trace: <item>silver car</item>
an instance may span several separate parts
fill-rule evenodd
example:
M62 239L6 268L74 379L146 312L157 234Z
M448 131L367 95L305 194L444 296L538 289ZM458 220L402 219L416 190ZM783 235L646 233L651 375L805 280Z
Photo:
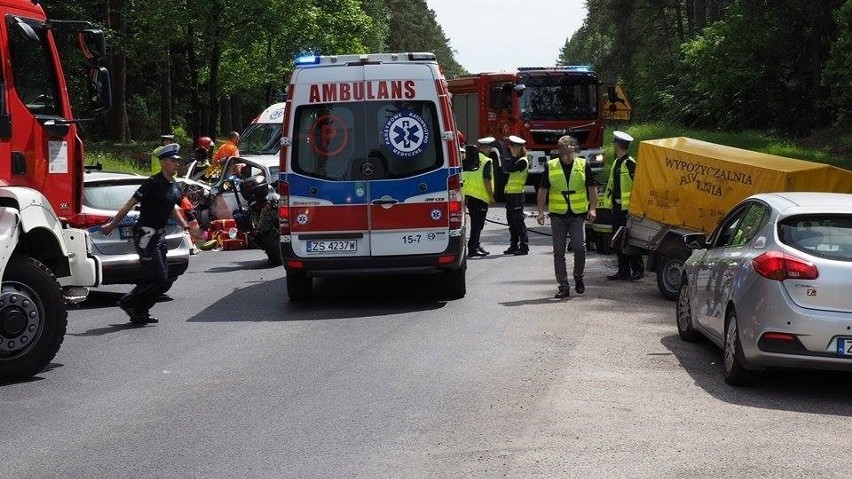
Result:
M88 230L93 244L93 251L101 259L103 276L101 284L135 284L139 279L141 274L140 261L133 242L132 227L138 217L138 209L129 212L110 236L104 236L101 229L128 200L147 177L132 174L95 171L86 171L84 176L83 195L81 213L68 219L70 225ZM176 278L187 270L192 243L190 238L174 220L170 219L166 227L167 259L169 267L169 277Z
M723 349L724 380L731 385L746 385L754 378L755 372L768 367L829 369L852 371L852 194L824 193L772 193L751 196L732 209L709 238L702 234L687 235L684 240L693 252L685 264L677 305L677 325L680 338L692 342L704 336Z

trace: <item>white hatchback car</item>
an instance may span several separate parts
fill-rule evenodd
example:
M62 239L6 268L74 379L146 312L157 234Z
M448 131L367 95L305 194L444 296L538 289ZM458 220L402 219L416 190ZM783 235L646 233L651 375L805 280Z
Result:
M852 194L798 192L761 194L749 197L732 209L709 238L702 234L687 235L684 240L694 251L685 264L677 305L677 328L682 339L693 342L703 335L723 349L724 378L729 384L741 385L749 383L755 371L768 367L811 368L852 371Z
M104 236L101 229L129 199L147 177L133 174L92 171L87 170L84 176L83 198L81 213L70 218L68 222L71 226L88 230L93 244L93 251L100 258L102 266L102 284L135 284L142 274L139 257L133 242L132 227L138 216L138 209L129 212L110 236ZM167 258L170 278L175 278L184 273L188 267L190 252L192 245L190 238L174 220L170 219L166 227Z

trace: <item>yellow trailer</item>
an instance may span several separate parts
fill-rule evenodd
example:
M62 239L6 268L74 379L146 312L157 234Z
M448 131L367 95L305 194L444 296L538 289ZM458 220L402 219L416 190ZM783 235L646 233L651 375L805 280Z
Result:
M649 255L649 270L656 272L659 290L665 297L675 300L683 262L691 254L681 240L683 234L697 232L710 233L725 214L738 202L756 193L788 191L811 191L852 193L852 172L838 167L735 148L683 137L641 141L639 146L628 218L626 241L628 247Z

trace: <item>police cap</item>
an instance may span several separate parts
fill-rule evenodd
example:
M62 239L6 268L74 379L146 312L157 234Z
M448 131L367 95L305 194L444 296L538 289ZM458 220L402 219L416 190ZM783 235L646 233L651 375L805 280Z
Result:
M614 141L626 145L633 141L634 139L632 136L622 131L614 131L613 135L614 137Z
M480 144L491 144L495 142L496 140L495 138L491 136L487 136L479 139L476 141Z
M510 135L508 138L509 142L513 144L519 145L523 145L527 142L524 139L515 135Z
M155 155L160 159L173 158L180 158L179 155L180 145L176 143L172 143L156 148L153 153Z

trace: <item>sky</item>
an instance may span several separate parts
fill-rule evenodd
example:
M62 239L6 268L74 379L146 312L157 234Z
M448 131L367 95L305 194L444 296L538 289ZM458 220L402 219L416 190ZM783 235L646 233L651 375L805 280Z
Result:
M513 70L520 66L554 66L565 41L580 28L586 15L585 0L426 0L428 7L436 13L436 18L450 42L450 46L455 52L455 60L471 73L506 70Z

